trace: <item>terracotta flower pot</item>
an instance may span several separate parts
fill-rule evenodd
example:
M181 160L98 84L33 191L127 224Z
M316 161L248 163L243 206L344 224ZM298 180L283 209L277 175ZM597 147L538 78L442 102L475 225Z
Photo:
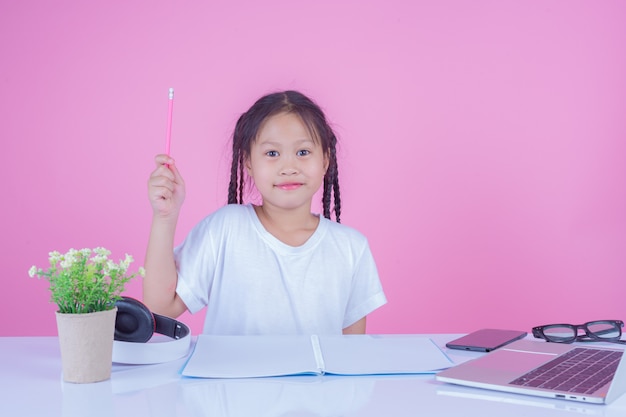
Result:
M68 314L56 313L57 325L60 346L64 381L74 383L89 383L103 381L109 379L111 375L113 342L117 307L110 310L99 312L83 314Z

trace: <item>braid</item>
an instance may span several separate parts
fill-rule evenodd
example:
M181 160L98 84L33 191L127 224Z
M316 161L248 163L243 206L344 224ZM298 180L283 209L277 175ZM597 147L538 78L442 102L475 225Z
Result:
M324 179L322 203L324 217L330 219L331 215L330 205L332 196L334 200L334 208L336 223L340 223L341 206L340 199L340 194L338 176L338 167L336 153L336 137L331 131L329 138L330 140L328 153L329 155L329 164L327 172Z
M323 193L322 197L323 213L324 217L330 219L331 215L330 214L330 201L332 189L331 181L329 177L331 176L329 171L327 171L323 184ZM330 171L330 165L329 168Z
M243 192L245 179L244 176L244 164L246 148L242 145L245 140L245 113L239 117L234 130L232 140L232 151L231 174L228 192L228 204L243 204Z
M231 164L231 169L230 180L228 190L228 204L233 204L237 203L237 196L238 174L237 176L238 168L238 158L234 157ZM235 152L235 150L232 151Z
M338 177L336 172L335 178L333 184L334 202L334 206L335 216L337 223L340 223L341 207L341 201L340 194Z
M239 175L240 179L239 186L239 200L235 203L242 204L243 204L243 200L244 178L244 159L243 154L241 154L239 160L238 164L239 166Z

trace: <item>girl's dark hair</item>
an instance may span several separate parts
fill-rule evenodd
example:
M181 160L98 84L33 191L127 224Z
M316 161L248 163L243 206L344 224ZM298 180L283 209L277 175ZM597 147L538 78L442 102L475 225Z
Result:
M298 115L310 132L315 140L319 140L324 153L328 157L329 165L324 178L322 203L324 217L331 219L331 197L333 201L333 209L336 221L340 222L341 207L336 152L336 136L329 125L323 112L317 104L301 93L296 91L284 91L266 95L257 100L249 110L240 116L236 124L233 136L231 173L228 194L228 204L243 204L243 195L245 179L244 174L244 168L245 162L250 155L252 143L256 140L260 129L263 124L269 117L282 113L288 113Z

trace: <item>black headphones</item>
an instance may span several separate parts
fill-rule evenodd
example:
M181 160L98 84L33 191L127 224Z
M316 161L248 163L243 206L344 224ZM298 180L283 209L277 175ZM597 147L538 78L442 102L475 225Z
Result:
M190 330L185 324L169 317L153 313L141 302L129 297L123 297L116 302L117 312L115 327L113 353L113 362L131 364L144 364L159 363L174 360L187 355L190 344ZM155 333L164 335L174 340L165 342L159 341L148 342Z

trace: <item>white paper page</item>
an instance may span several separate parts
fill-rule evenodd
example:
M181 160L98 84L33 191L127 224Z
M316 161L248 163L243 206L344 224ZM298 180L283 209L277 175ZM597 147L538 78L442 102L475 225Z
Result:
M225 336L199 335L194 351L182 372L183 376L213 378L237 378L291 375L307 373L318 373L310 336Z
M347 335L345 336L320 336L320 341L327 373L346 375L394 374L427 374L451 367L453 363L430 338L413 335Z

